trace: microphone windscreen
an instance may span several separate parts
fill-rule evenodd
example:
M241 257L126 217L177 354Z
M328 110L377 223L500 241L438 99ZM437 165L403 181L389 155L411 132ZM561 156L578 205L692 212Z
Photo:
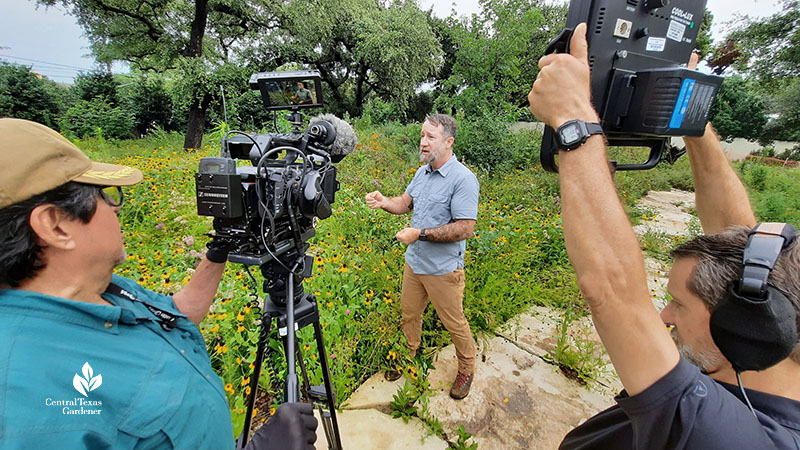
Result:
M339 156L339 160L354 150L358 142L357 136L350 124L332 114L324 114L310 119L310 124L320 121L326 121L333 125L336 133L336 138L330 146L329 154L333 157Z

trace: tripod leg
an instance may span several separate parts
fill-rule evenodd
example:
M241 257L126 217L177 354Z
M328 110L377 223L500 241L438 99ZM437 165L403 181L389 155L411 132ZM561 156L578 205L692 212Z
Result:
M297 360L298 360L301 369L301 373L303 378L303 382L304 392L308 392L311 387L306 367L300 347L298 342L296 345L296 353L298 356Z
M247 408L244 425L243 429L237 443L236 449L243 449L249 438L257 394L259 380L261 373L267 341L267 335L266 331L271 325L272 319L265 316L262 320L260 336L256 354L255 366L253 375L250 382L251 394L247 400Z
M317 400L317 396L312 391L312 387L310 383L303 355L298 342L296 345L296 350L298 357L297 359L300 365L303 378L304 388L306 395L312 404L316 404L322 422L323 428L328 443L333 442L333 430L331 422L331 417L329 412L324 410L321 405Z
M319 321L313 321L315 337L317 343L323 379L326 391L329 410L331 418L334 435L334 439L329 441L329 447L333 450L342 450L341 436L339 430L335 407L335 400L333 394L333 390L327 360L327 355L325 349L321 327Z

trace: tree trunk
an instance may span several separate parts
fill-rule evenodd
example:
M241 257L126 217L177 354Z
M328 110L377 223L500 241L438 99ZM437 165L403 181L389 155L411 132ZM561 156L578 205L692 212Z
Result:
M211 96L207 94L200 99L195 99L192 104L189 111L188 122L184 145L184 149L199 149L202 145L202 140L204 132L206 113L211 100Z
M202 54L202 47L205 30L207 25L208 13L208 0L195 0L195 14L191 26L189 42L185 50L185 56L190 57L200 57Z
M205 124L206 112L211 100L211 95L207 93L201 98L194 98L190 107L187 128L184 145L184 149L198 149L201 147ZM191 25L190 38L184 53L186 57L195 58L202 57L202 45L208 17L208 0L195 0L195 14Z

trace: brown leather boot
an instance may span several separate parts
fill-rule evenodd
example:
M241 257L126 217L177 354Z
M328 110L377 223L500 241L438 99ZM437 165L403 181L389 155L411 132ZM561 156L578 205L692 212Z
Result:
M450 392L450 396L455 399L462 399L466 397L469 393L471 385L473 380L474 374L467 374L459 371L451 388Z

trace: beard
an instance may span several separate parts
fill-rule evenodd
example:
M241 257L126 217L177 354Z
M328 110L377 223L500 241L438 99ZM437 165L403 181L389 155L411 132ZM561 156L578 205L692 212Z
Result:
M430 150L426 158L425 154L420 153L420 161L424 163L432 164L434 162L439 158L442 157L445 151L442 147L441 149Z
M120 254L114 264L114 267L118 266L126 262L127 258L127 253L125 247L123 246L121 250Z
M698 351L686 344L682 343L681 339L676 327L673 327L670 333L673 340L681 356L688 361L699 368L703 373L707 374L715 371L722 365L725 360L724 356L718 351Z

